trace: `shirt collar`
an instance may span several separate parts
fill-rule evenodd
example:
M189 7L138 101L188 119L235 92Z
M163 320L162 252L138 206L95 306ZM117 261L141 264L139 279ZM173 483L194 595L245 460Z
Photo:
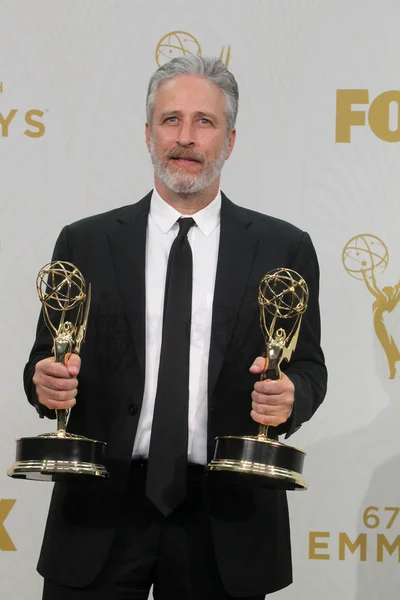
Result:
M163 232L167 233L181 216L186 217L163 200L154 187L150 205L150 216ZM209 236L218 225L220 221L221 199L220 189L213 201L203 209L194 214L190 215L194 220L196 224L205 236Z

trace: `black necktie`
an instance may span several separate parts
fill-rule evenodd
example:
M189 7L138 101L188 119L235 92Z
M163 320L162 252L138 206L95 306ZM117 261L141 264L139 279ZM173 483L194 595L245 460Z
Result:
M166 517L185 499L188 440L189 363L192 292L192 252L187 236L190 227L196 222L191 218L179 218L179 233L171 246L167 267L160 360L148 462L146 485L146 495Z

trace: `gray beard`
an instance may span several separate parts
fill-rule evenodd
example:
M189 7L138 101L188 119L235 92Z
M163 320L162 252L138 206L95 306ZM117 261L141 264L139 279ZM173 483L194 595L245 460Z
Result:
M177 194L195 194L205 189L209 186L217 179L220 174L225 161L225 156L227 148L227 142L219 156L215 159L203 164L203 172L199 175L194 175L177 172L173 173L168 169L167 162L168 159L161 159L155 152L153 140L150 137L150 153L153 166L156 176L171 190Z

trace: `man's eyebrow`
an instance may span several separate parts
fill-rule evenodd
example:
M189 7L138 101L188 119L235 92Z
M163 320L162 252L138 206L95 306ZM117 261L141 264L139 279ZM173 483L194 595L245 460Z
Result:
M217 121L217 117L214 113L210 112L197 111L196 116L209 118L212 120Z
M167 117L172 116L182 116L182 112L178 110L172 110L168 111L163 111L160 115L160 120L162 120Z
M163 119L168 117L175 116L181 117L183 115L182 111L178 110L173 110L169 111L163 111L160 115L160 120L164 120ZM217 118L215 114L210 112L196 111L198 112L194 113L196 117L203 117L208 118L212 120L217 121Z

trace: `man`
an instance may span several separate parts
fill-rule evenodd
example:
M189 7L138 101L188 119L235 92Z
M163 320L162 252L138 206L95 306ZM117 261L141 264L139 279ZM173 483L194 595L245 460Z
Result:
M206 477L204 466L212 459L216 435L256 435L260 423L276 427L275 433L291 434L316 411L326 392L326 371L319 343L318 264L309 236L290 224L235 206L220 191L220 171L234 148L238 93L235 78L218 59L191 56L172 60L155 72L148 87L146 141L155 170L155 190L136 204L74 223L61 231L53 258L75 263L94 289L87 337L80 358L73 354L66 366L54 363L50 357L52 343L42 319L24 377L28 397L42 415L53 416L55 408L72 408L68 430L107 442L109 483L55 484L38 570L45 577L44 600L145 599L152 584L155 599L258 599L291 583L290 536L285 492L219 474ZM280 381L257 381L265 366L257 300L258 284L265 273L275 267L290 267L301 273L309 284L310 298L296 350Z

